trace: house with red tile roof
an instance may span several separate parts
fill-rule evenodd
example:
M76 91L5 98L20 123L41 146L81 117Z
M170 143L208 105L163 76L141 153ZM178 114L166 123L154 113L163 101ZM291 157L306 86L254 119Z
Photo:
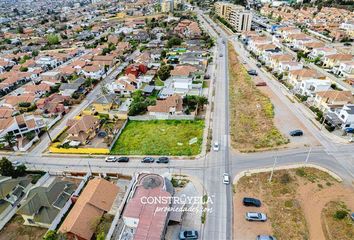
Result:
M158 240L163 239L167 226L168 210L162 210L170 206L170 201L157 201L147 202L146 199L164 198L168 200L173 194L172 189L169 189L169 185L168 180L161 176L156 174L151 174L145 173L139 175L134 189L130 199L129 198L123 213L123 220L125 225L130 228L134 229L134 240Z
M116 185L102 178L94 178L87 183L87 185L74 203L73 207L65 218L59 229L59 232L64 233L69 240L91 240L95 232L95 221L98 225L97 219L99 219L106 213L110 211L113 205L115 199L117 195L120 190Z
M87 141L95 137L96 136L96 132L98 129L100 125L100 120L97 118L91 115L85 115L80 118L81 119L75 120L77 119L72 119L68 120L67 125L70 128L67 130L68 136L67 140L78 142L83 145L85 145Z
M149 115L163 117L171 115L178 115L183 113L183 100L181 96L176 94L175 94L171 96L170 96L163 100L158 100L156 101L156 105L150 106L148 106L148 111Z

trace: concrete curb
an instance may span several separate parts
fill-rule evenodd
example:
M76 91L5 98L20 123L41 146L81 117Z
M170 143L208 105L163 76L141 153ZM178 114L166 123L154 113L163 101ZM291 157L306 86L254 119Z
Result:
M274 170L280 170L293 169L307 167L314 168L327 173L332 177L339 182L343 182L342 178L340 177L335 173L321 166L319 166L315 164L307 164L303 163L305 164L295 164L283 166L275 167ZM242 177L247 176L251 176L252 174L268 172L271 172L273 168L271 167L267 168L262 168L258 169L246 170L242 171L235 176L233 180L233 184L236 184Z

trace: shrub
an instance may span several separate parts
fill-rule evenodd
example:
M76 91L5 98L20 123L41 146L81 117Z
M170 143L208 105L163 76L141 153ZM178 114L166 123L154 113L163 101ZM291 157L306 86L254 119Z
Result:
M348 211L344 210L337 210L334 215L334 218L338 220L342 220L343 219L348 215Z
M304 177L306 174L305 170L302 168L300 168L296 170L296 175L301 176L299 177Z
M288 173L284 173L280 178L280 182L283 184L287 184L290 183L291 179L290 175Z

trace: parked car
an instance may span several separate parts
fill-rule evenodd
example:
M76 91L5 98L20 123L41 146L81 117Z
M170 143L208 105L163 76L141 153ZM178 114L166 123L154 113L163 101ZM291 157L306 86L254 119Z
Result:
M347 42L342 45L346 46L352 46L352 44L348 42Z
M146 163L152 163L156 160L152 157L144 157L141 162Z
M354 221L354 212L350 214L350 218Z
M291 137L292 136L302 136L303 135L303 131L301 130L294 130L289 133Z
M256 83L256 86L267 86L267 83L265 82L260 82Z
M344 131L347 133L354 133L354 128L347 127L349 128L345 128Z
M261 66L262 68L262 64L261 63L257 63L256 66L260 68Z
M227 185L230 184L230 179L229 174L225 173L223 175L223 183Z
M197 239L198 239L198 231L192 230L188 231L181 231L179 235L179 239L182 240Z
M158 163L168 163L169 162L169 158L167 157L162 157L158 158L159 159L155 162Z
M216 142L218 141L214 142L213 146L213 150L217 152L218 150L219 152L220 147L218 142Z
M244 197L246 198L243 198L243 205L245 206L249 206L260 207L261 205L261 201L257 199L248 197Z
M257 240L276 240L276 238L272 236L268 235L258 235L256 239Z
M18 161L13 161L12 164L13 167L17 167L22 165L24 163L22 163Z
M118 162L129 162L129 158L127 157L119 157L117 161Z
M249 69L248 74L253 76L257 76L258 74L256 70L250 70Z
M259 212L247 212L245 215L245 219L249 221L259 221L264 222L268 219L267 218L266 214Z
M223 57L223 54L219 54L219 57Z
M105 158L105 162L116 162L117 160L118 159L114 156L109 156Z

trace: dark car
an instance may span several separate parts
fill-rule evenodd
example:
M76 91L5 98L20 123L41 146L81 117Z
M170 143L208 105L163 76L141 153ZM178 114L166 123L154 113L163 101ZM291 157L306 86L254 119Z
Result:
M129 162L129 158L127 157L119 157L117 161L118 162Z
M162 157L158 158L159 159L155 162L158 163L168 163L169 162L169 158L167 157Z
M256 239L257 240L276 240L276 238L272 236L268 235L258 235Z
M258 74L256 70L250 70L249 69L248 74L253 76L257 76Z
M342 45L346 46L352 46L352 44L348 42L347 42Z
M302 136L303 135L303 131L301 130L294 130L289 133L291 137L292 136Z
M258 86L267 86L267 83L265 82L259 82L254 85Z
M182 240L197 239L198 239L198 231L192 230L190 231L181 231L179 235L179 239Z
M245 206L249 206L260 207L261 205L261 201L257 199L253 198L252 198L247 197L243 198L243 205Z
M354 133L354 128L346 128L343 130L347 133Z
M152 157L144 157L142 160L143 163L152 163L156 160Z

